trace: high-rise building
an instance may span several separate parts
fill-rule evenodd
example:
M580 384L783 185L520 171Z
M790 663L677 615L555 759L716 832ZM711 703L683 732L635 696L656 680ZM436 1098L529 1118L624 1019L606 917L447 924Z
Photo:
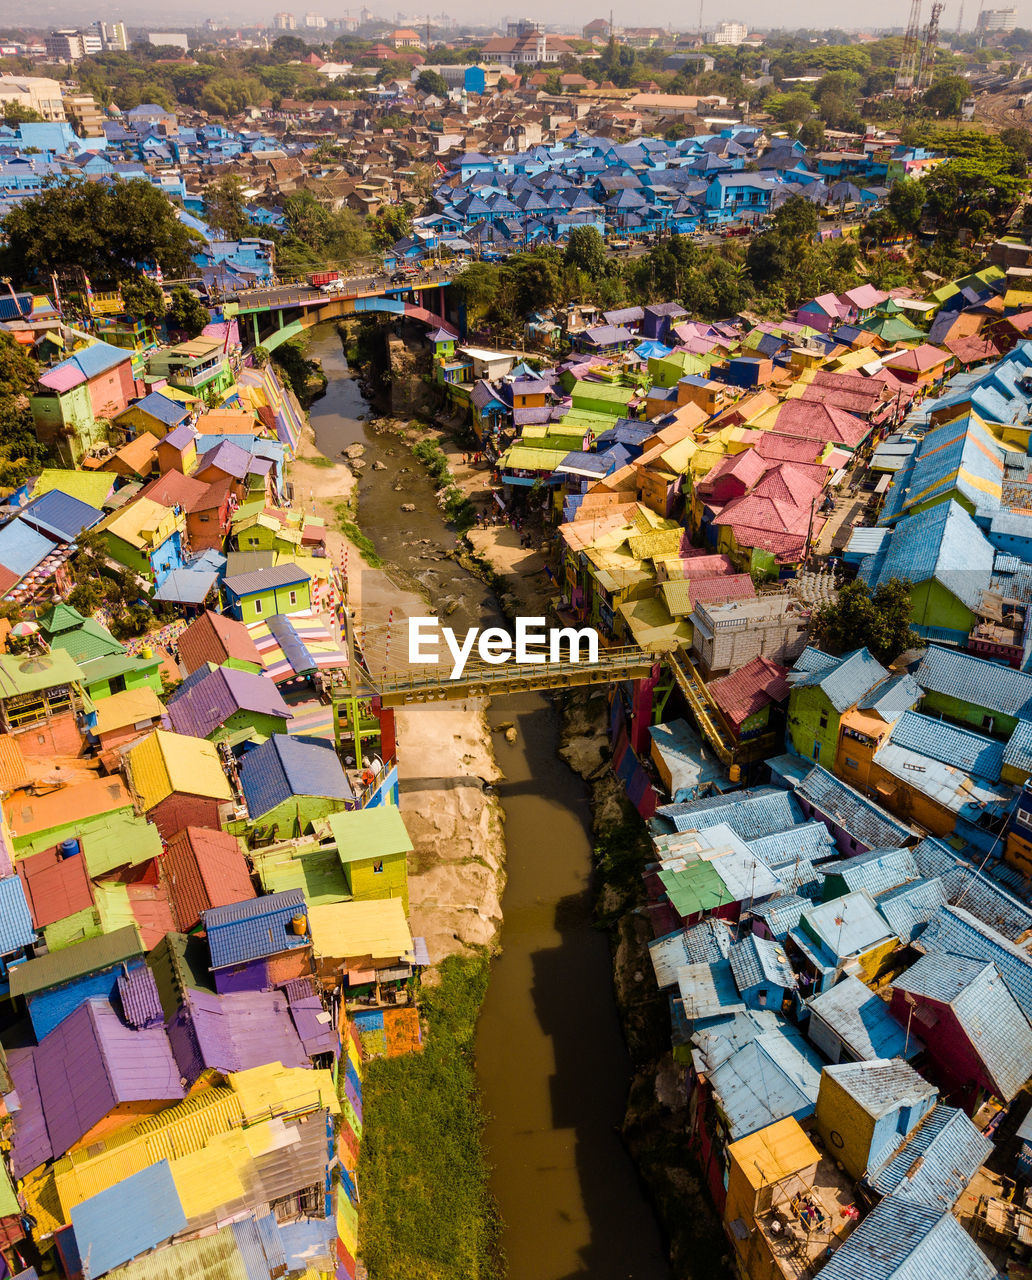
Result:
M76 29L62 29L49 32L44 41L47 59L54 62L62 62L73 63L82 59L86 55L82 37Z
M274 13L273 24L276 30L292 30L296 29L296 20L293 13L284 12Z
M710 39L710 43L717 45L737 46L744 42L748 35L748 28L739 22L725 21L716 28Z
M123 22L106 23L99 20L93 23L93 30L99 37L104 51L128 51L129 44L126 26Z
M315 12L307 12L304 17L304 24L306 28L313 29L324 29L327 25L327 19L322 15Z
M1014 30L1017 22L1016 10L1012 8L1004 9L985 9L979 15L975 31L980 34L992 34Z

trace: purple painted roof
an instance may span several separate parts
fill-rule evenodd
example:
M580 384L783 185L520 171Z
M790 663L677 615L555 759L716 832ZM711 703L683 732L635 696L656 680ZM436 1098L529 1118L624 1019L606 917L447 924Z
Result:
M184 449L197 438L197 432L187 423L183 423L167 434L162 442L180 451Z
M125 1019L131 1025L138 1028L163 1026L164 1015L153 971L145 965L127 972L118 976L118 989Z
M251 469L252 459L251 455L231 441L223 441L204 454L198 470L203 472L209 465L214 465L227 474L242 481Z
M538 407L514 407L513 412L513 421L515 426L542 425L547 423L551 420L552 406L547 405Z
M125 1025L108 1001L91 998L78 1007L41 1041L34 1056L40 1096L55 1157L63 1155L118 1104L135 1101L175 1102L185 1097L178 1069L163 1028L134 1029Z
M179 1070L190 1083L209 1067L223 1072L245 1070L271 1062L279 1062L288 1067L309 1066L308 1056L295 1029L285 995L278 991L242 991L220 995L191 989L188 999L169 1024L168 1035Z
M232 668L220 667L175 693L168 703L168 714L176 733L205 739L237 712L242 710L289 719L293 715L274 682L263 675Z
M12 1110L13 1130L12 1168L16 1177L20 1178L53 1157L53 1152L44 1117L36 1074L33 1048L11 1048L7 1054L8 1067L20 1105L17 1111ZM7 1105L11 1110L11 1098Z
M338 1046L337 1034L318 996L310 995L297 1000L292 1000L289 1005L289 1010L294 1026L306 1053L310 1057L320 1053L336 1053Z

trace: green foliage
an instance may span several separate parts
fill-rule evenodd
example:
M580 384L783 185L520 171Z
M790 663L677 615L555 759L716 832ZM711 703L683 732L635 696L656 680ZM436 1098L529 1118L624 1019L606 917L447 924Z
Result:
M925 190L920 181L904 179L897 182L890 190L888 201L888 210L896 224L901 228L908 231L916 230L921 220L926 197Z
M889 664L908 648L923 647L925 642L911 627L910 583L894 578L879 586L872 597L867 583L858 579L841 588L836 603L823 605L813 615L812 638L830 653L841 654L865 645L879 662Z
M308 248L318 264L331 263L345 267L369 250L369 237L358 215L347 208L335 213L319 203L310 191L292 192L284 202L283 210L287 231L287 246L298 245Z
M189 338L196 337L211 320L211 315L207 306L185 285L178 284L172 287L166 315L166 322L169 328L185 334Z
M2 256L4 273L30 281L44 281L54 272L86 271L95 287L107 287L138 276L138 264L158 262L167 275L187 274L190 266L191 235L178 219L166 196L144 178L102 184L84 181L64 182L45 188L37 195L18 204L1 221L6 243Z
M963 102L971 93L971 83L962 76L947 74L936 79L924 95L923 103L941 117L959 117Z
M81 582L73 587L68 597L68 603L85 617L91 616L101 605L104 599L103 594L98 585L93 582Z
M366 1069L363 1090L364 1129L358 1176L362 1192L359 1229L363 1258L371 1280L499 1280L503 1273L499 1216L489 1188L489 1172L482 1146L484 1120L475 1070L474 1047L476 1024L489 976L489 959L484 955L447 958L440 967L440 985L423 990L421 1004L426 1028L423 1052L371 1062Z
M293 338L281 344L272 352L272 360L283 372L292 390L302 405L306 405L311 398L310 382L313 376L321 371L318 363L309 359L306 354L306 344L303 338Z
M586 273L593 279L599 278L605 273L606 261L604 238L594 226L573 227L569 233L564 256L565 265Z
M38 122L42 121L42 116L34 109L15 101L2 103L2 110L4 122L8 127L15 128L22 123Z
M162 318L165 310L165 300L163 290L152 280L139 273L120 282L120 290L126 313L136 319L151 318Z
M237 240L249 234L252 226L246 210L241 178L231 175L226 175L208 184L204 189L203 202L204 217L207 224L218 237L228 240Z
M201 109L215 115L230 116L238 114L248 107L262 103L269 95L261 80L253 76L235 76L226 74L216 76L209 80L200 93L198 104Z
M501 281L498 266L485 262L470 262L454 278L452 289L457 299L465 305L471 318L485 314L498 295Z
M384 562L378 554L372 541L363 533L359 527L351 518L351 511L346 503L338 504L337 513L337 526L340 531L356 549L364 562L373 568L379 568L383 566Z
M26 399L35 389L39 374L36 363L10 335L0 332L0 492L10 492L41 469L47 458L47 451L38 442Z
M412 227L412 210L406 203L396 205L384 205L368 221L369 231L376 246L382 249L388 249L398 240L410 234Z
M430 476L443 490L442 506L446 516L460 534L474 525L476 514L476 508L469 498L464 495L455 482L448 463L447 457L435 441L427 439L416 442L412 447L413 454L427 470Z
M433 95L447 100L449 90L448 85L443 76L438 72L428 69L420 72L415 83L416 89L421 93L427 95Z

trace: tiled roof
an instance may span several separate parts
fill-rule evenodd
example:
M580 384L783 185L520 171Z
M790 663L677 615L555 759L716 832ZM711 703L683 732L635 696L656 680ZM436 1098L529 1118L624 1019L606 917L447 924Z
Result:
M999 663L987 661L969 654L935 645L930 645L914 674L920 686L928 692L941 694L989 711L1018 718L1032 718L1032 676Z
M960 1109L937 1104L907 1137L902 1146L879 1168L868 1174L872 1187L882 1195L896 1194L903 1199L938 1209L951 1210L979 1168L993 1150L993 1145Z
M887 723L891 723L898 719L905 711L917 705L923 695L920 686L907 672L893 677L876 686L858 702L857 706L862 710L871 710Z
M951 1214L895 1196L885 1198L839 1247L822 1269L821 1280L926 1280L933 1275L946 1280L997 1280L998 1272L959 1223Z
M748 988L758 984L765 983L788 990L795 990L797 983L792 967L779 943L753 934L749 934L730 948L729 959L738 990L744 994ZM776 1001L771 999L771 1007L776 1007Z
M737 792L731 797L715 796L696 801L660 806L656 814L669 820L677 831L703 830L724 822L740 837L747 841L788 829L803 821L803 815L791 793L779 788L762 786Z
M292 924L295 917L306 915L307 908L304 893L298 888L241 902L207 909L202 917L210 948L213 970L310 946L307 929L303 934L294 933Z
M137 1028L143 1028L163 1025L164 1017L159 995L153 973L146 965L119 974L117 984L124 1017L129 1024Z
M900 1058L843 1063L825 1067L823 1072L866 1112L875 1119L895 1110L901 1102L913 1107L919 1101L937 1096L937 1089L925 1080L914 1068Z
M246 626L236 620L209 610L200 616L183 631L179 638L178 645L181 659L189 674L209 661L219 665L228 659L252 663L261 668L262 659Z
M807 672L791 681L794 687L819 687L828 698L837 712L841 713L854 706L866 695L886 678L889 674L865 647L850 653L838 660L836 666Z
M993 781L999 781L1005 750L1004 743L943 721L911 711L906 711L892 728L890 738L893 743L931 757L961 770L966 773Z
M861 854L823 863L821 868L826 877L832 877L832 896L841 891L840 880L847 890L865 889L874 896L918 878L918 870L911 852L904 848L873 849Z
M798 925L802 912L812 905L812 901L797 894L791 893L775 897L766 902L750 907L751 914L764 922L768 930L775 938L783 941L791 929Z
M893 985L898 990L949 1005L968 1039L971 1047L983 1064L1000 1096L1009 1102L1026 1082L1032 1069L1032 1028L994 963L942 952L923 956L918 962L895 979Z
M686 965L712 963L727 958L731 943L731 930L725 922L716 918L709 918L688 929L653 940L648 945L658 986L661 990L677 983L677 970Z
M130 360L130 354L124 350L99 341L78 351L40 376L40 385L56 391L62 392L98 376Z
M848 975L828 990L814 997L808 1003L812 1014L824 1022L845 1044L851 1057L868 1061L887 1058L914 1056L921 1046L913 1035L908 1038L905 1031L890 1013L888 1004L856 977ZM811 1029L810 1038L820 1044L819 1035Z
M771 703L781 701L788 697L790 690L786 678L788 669L762 656L757 656L728 676L712 682L708 687L713 700L732 724L739 727L751 716L756 714Z
M278 734L245 755L240 768L240 783L252 819L258 819L285 801L297 796L310 795L343 802L353 800L353 792L338 758L332 748Z
M901 520L877 552L862 561L858 575L874 590L895 578L918 584L934 579L972 611L978 606L983 591L989 589L995 550L964 508L952 498Z
M1026 951L1015 946L996 930L979 919L962 906L950 905L940 909L919 939L920 949L940 956L945 953L994 963L1026 1016L1032 1020L1032 959Z
M943 882L939 876L922 878L880 894L877 899L878 908L894 933L904 942L910 942L921 933L928 922L947 901Z
M837 855L837 848L829 831L821 821L803 823L783 831L749 841L749 847L756 856L769 867L776 869L804 860L810 861L829 858Z
M898 822L874 803L832 775L820 765L815 765L807 774L797 788L797 795L835 825L846 830L853 839L870 849L896 847L910 839L912 834L909 828Z

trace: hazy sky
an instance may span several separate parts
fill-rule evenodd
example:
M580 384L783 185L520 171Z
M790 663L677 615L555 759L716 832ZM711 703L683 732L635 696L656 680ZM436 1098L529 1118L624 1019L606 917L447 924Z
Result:
M180 0L174 5L156 5L135 0L38 0L28 9L23 0L0 0L0 24L79 24L98 18L121 18L133 25L154 24L158 29L171 30L184 23L198 24L208 17L236 22L268 20L279 9L295 11L299 21L309 9L330 18L341 17L348 11L357 16L363 0L227 0ZM823 0L734 0L731 4L704 0L703 27L708 29L725 19L736 19L761 30L774 26L857 27L861 20L871 28L904 25L909 11L909 0L867 0L862 4L829 3ZM573 0L559 4L531 0L525 8L513 9L511 0L432 0L420 10L413 7L413 0L401 0L398 9L385 0L367 5L376 15L392 21L400 11L410 22L430 11L436 16L445 12L458 21L501 23L506 16L522 16L576 30L595 16L609 16L608 0ZM636 0L612 5L616 25L672 25L678 29L695 29L698 23L698 0ZM959 0L948 0L941 21L943 31L955 31L961 11ZM1014 0L1018 26L1032 27L1032 0ZM964 30L972 30L978 11L978 0L964 0ZM986 7L1002 7L1008 0L987 0ZM924 14L930 10L930 0L924 0Z

